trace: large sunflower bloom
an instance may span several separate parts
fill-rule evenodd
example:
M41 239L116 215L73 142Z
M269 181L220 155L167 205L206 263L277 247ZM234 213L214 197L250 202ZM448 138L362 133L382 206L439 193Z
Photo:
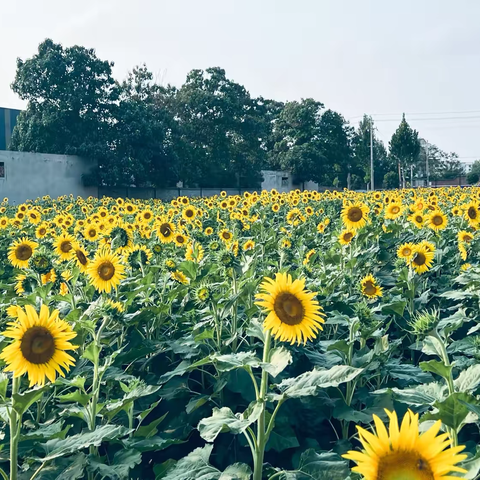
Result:
M125 268L117 254L111 252L107 246L97 251L94 259L87 265L87 273L90 279L90 283L100 292L104 292L111 293L112 288L116 288L125 277Z
M355 231L365 226L368 220L369 208L364 204L360 202L355 202L355 203L344 206L341 213L341 217L344 224L347 229Z
M437 232L441 230L445 229L448 223L448 220L446 216L441 210L438 209L431 212L428 218L428 224L429 228L430 228Z
M74 250L73 248L75 240L72 236L67 233L64 233L56 237L54 242L55 246L55 251L62 261L63 260L67 261L72 258L74 254Z
M38 244L24 237L15 241L9 249L8 254L8 258L14 267L20 268L24 268L28 267L29 260L32 256Z
M24 310L17 306L16 312L17 320L8 324L7 330L3 332L3 336L14 339L12 343L2 350L0 357L7 364L5 371L12 372L15 378L27 373L30 383L30 387L34 385L44 385L47 378L54 383L57 374L64 376L63 367L67 372L74 363L74 359L65 351L76 349L69 341L77 336L68 323L58 318L58 309L50 313L47 306L42 305L39 315L32 306L26 305Z
M268 314L264 322L264 330L271 330L274 338L294 344L295 342L300 343L316 337L324 322L324 313L314 298L316 294L305 290L305 279L292 281L292 276L285 273L277 273L274 280L267 277L260 287L264 292L256 295L257 300L256 304L263 308Z
M395 219L402 215L403 211L403 206L399 203L395 202L391 202L385 209L385 218L388 219Z
M363 451L350 451L342 457L354 461L357 465L352 470L361 474L365 480L452 480L459 478L448 475L453 472L464 473L467 471L455 465L467 458L467 455L458 455L466 447L460 446L450 448L451 442L446 433L438 435L441 427L441 421L437 421L430 429L420 435L419 428L418 415L408 410L399 426L396 412L387 412L390 422L388 430L378 416L373 416L377 432L371 433L357 425L359 439L363 447Z
M412 267L419 274L423 273L427 271L431 268L433 262L434 256L434 251L429 249L426 245L420 244L414 246L412 250L412 254L409 260Z
M374 298L383 296L383 288L378 285L377 280L372 276L374 275L369 274L360 281L362 294L369 298Z

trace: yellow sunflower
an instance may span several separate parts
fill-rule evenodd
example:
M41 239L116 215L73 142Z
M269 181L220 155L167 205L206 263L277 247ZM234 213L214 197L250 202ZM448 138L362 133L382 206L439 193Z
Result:
M403 211L403 207L400 203L394 202L392 202L385 207L385 218L388 219L395 219L402 215Z
M189 284L189 280L186 276L185 274L178 270L171 272L171 278L180 283L185 284Z
M378 285L377 280L372 276L374 275L369 274L360 281L362 294L370 298L374 298L383 296L383 288Z
M422 212L415 212L407 218L412 223L418 228L422 228L424 224L425 220L425 218Z
M73 243L74 245L75 240L72 236L67 233L64 233L55 238L54 243L55 247L55 251L61 260L65 260L67 261L71 259L74 254Z
M463 230L459 232L458 231L457 237L458 235L458 241L461 242L470 243L473 239L474 237L472 233Z
M5 361L7 365L4 371L13 372L13 377L19 377L27 372L31 387L35 385L44 385L47 377L50 381L55 382L57 372L62 378L64 374L62 369L69 371L75 360L65 351L77 349L77 346L71 344L70 340L76 337L76 333L68 323L58 317L58 310L49 311L48 306L42 305L38 314L32 306L26 305L24 310L17 306L17 317L1 335L14 340L11 344L4 348L0 355L1 359Z
M263 292L256 295L256 304L263 308L268 314L264 322L264 330L270 330L274 338L292 343L291 344L305 342L316 337L324 322L324 314L322 309L314 298L316 294L305 290L305 279L292 281L292 276L285 273L277 273L274 280L267 277L260 287Z
M92 242L96 241L99 237L99 230L96 225L87 225L83 233L84 237L89 241Z
M173 239L175 244L179 247L186 246L188 242L188 238L184 235L181 233L175 233Z
M233 238L233 236L231 232L227 229L222 229L218 234L220 239L225 242L230 242Z
M397 256L400 258L408 260L411 256L413 252L413 247L415 246L411 243L403 243L397 250Z
M48 231L48 227L47 224L43 223L39 225L38 225L36 229L35 234L36 238L39 239L43 238L47 235Z
M345 245L349 245L353 238L354 238L355 234L353 231L343 230L339 236L339 240L340 244Z
M434 257L434 251L430 250L424 245L420 244L414 246L412 250L412 254L410 258L410 264L418 274L424 273L430 269L432 265Z
M448 223L448 220L446 216L441 210L437 209L437 210L432 211L428 217L428 227L432 229L437 232L441 230L445 229Z
M174 238L175 227L172 222L162 221L159 225L156 230L157 236L162 243L168 243L173 242Z
M244 251L249 251L254 249L255 247L255 242L252 240L248 240L244 243L243 248Z
M344 224L347 229L356 231L366 225L368 218L369 209L364 203L360 202L357 202L344 206L341 213L341 217Z
M82 273L85 273L89 262L88 255L85 249L79 243L75 243L73 247L74 255L75 260L77 265Z
M465 446L450 447L451 441L446 433L438 435L441 427L441 420L437 422L420 436L418 416L409 410L405 415L400 426L396 412L386 411L390 422L388 430L380 418L375 415L373 417L376 428L372 433L358 426L359 439L363 447L362 451L350 451L342 457L354 461L357 465L351 469L362 475L365 480L444 480L458 478L448 475L453 472L462 473L467 471L455 465L467 458L467 455L459 455Z
M27 268L29 261L38 245L39 244L30 240L25 237L17 240L9 247L8 253L8 258L14 267L21 268Z
M195 207L191 205L187 206L182 212L182 218L188 222L193 222L197 215L197 211Z
M125 268L117 254L111 252L107 246L97 251L95 257L88 265L86 270L90 280L90 283L100 292L105 292L109 293L119 285L121 280L125 278Z
M477 202L471 201L463 207L465 214L464 212L465 217L472 226L477 226L480 221L480 213Z
M316 251L315 249L311 249L311 250L307 252L303 261L303 265L307 265L310 261L313 256L315 255Z

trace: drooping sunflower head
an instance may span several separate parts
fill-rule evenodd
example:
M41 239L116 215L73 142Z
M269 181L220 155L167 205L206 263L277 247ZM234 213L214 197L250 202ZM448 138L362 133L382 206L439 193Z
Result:
M137 245L130 248L125 252L128 263L132 268L139 268L148 264L151 259L153 255L150 249L144 245Z
M125 278L125 268L119 256L111 251L108 247L103 247L97 251L94 259L87 265L87 275L89 276L90 282L99 292L105 292L109 293L118 286L123 278Z
M243 248L244 251L249 251L254 249L255 247L255 242L252 240L248 240L244 243Z
M447 475L454 472L466 473L466 471L456 465L468 457L459 454L465 446L450 447L451 443L447 434L438 435L441 427L441 421L437 421L430 429L420 435L418 416L409 410L405 415L400 426L396 412L386 411L390 421L389 430L377 415L373 416L376 429L372 433L358 426L359 440L363 447L362 451L350 451L342 457L353 461L357 464L352 470L362 475L365 480L437 480L457 478Z
M80 244L76 243L75 243L73 247L75 261L81 272L85 272L89 262L88 255L86 251Z
M178 270L174 270L176 271L171 272L171 278L179 283L186 285L189 284L189 280L184 273Z
M323 329L322 325L325 321L323 311L315 299L316 294L305 290L305 280L297 279L293 281L291 275L284 273L277 273L274 280L267 277L260 287L263 292L256 295L256 303L268 314L264 322L264 329L271 331L274 338L294 344L295 342L300 343L315 339L319 331Z
M362 294L369 298L374 298L383 296L383 289L378 284L377 280L372 276L374 275L369 274L362 279L360 283L361 287Z
M77 336L69 324L58 317L59 313L56 309L50 313L48 308L43 304L38 314L32 306L27 305L24 310L17 306L17 320L12 322L3 334L6 338L12 338L13 342L2 350L0 357L7 364L5 371L12 372L15 378L27 373L31 385L44 385L47 378L54 383L57 374L64 376L64 370L69 371L70 367L74 365L74 359L65 351L76 349L69 341Z
M369 208L364 204L360 202L356 202L344 206L341 213L341 217L344 224L347 229L356 231L366 225L368 218Z
M30 240L25 237L22 238L17 240L11 245L8 251L8 258L14 267L20 268L24 268L28 267L29 261L39 244Z
M109 236L111 241L112 250L120 249L124 249L132 246L132 240L130 231L120 225L118 225L111 229Z

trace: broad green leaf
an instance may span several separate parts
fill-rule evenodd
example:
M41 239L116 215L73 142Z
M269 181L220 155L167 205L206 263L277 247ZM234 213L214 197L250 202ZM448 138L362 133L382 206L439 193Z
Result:
M188 372L192 371L203 365L209 364L212 362L209 356L205 358L193 363L193 364L185 360L180 363L174 370L163 375L159 379L160 383L165 383L175 376L181 376Z
M480 384L480 364L475 364L460 372L458 378L454 380L454 385L456 389L460 392L473 392Z
M100 347L97 346L95 342L91 342L85 349L83 353L82 357L88 360L93 363L95 363L97 358L98 358L100 351Z
M343 383L351 381L363 372L363 370L348 366L335 366L330 369L315 369L309 372L304 373L297 377L284 380L277 386L284 395L291 398L296 398L309 395L314 395L317 390L330 387L336 387Z
M186 406L186 410L187 414L191 413L202 406L203 405L208 401L210 397L205 395L199 395L201 396L196 396L190 399L190 400Z
M213 449L213 445L207 445L202 448L197 448L185 457L179 460L175 465L163 478L163 480L218 480L220 476L221 472L217 469L209 464L209 458Z
M445 379L448 379L450 376L453 368L451 365L447 366L441 361L431 360L426 362L420 362L420 367L423 371L428 372L434 373L441 376Z
M249 336L254 337L264 342L265 338L264 328L263 327L263 323L256 318L255 318L250 321L250 322L247 328L246 329L246 334Z
M298 470L299 473L303 474L307 478L318 480L344 480L348 478L350 473L348 462L342 459L338 454L331 452L316 453L314 449L308 449L301 455Z
M6 398L6 394L8 386L9 380L7 376L3 373L0 373L0 398L3 400L7 399Z
M47 464L42 469L37 478L40 480L77 480L85 477L85 468L87 464L87 457L84 453L80 453L67 459L63 458L59 458Z
M89 457L89 466L88 470L94 473L98 473L102 478L106 478L114 480L129 480L129 471L137 465L141 463L142 457L141 453L132 449L125 449L117 452L114 456L111 464L108 464L104 461L99 461L95 458Z
M83 406L87 405L87 404L91 398L91 396L92 395L83 393L79 390L75 390L77 391L73 392L57 397L60 402L72 402L81 404Z
M422 349L422 352L428 355L435 355L442 359L442 356L443 346L441 342L438 338L431 336L427 336L424 341Z
M252 407L242 414L234 414L229 407L223 407L219 409L215 407L211 417L203 418L199 423L197 428L198 428L201 437L208 442L213 442L217 436L221 433L229 432L233 434L243 433L252 423L258 419L262 411L262 404L258 402L255 402Z
M156 419L149 424L145 426L138 426L134 434L134 437L143 437L148 438L157 434L158 430L158 425L165 419L168 414L168 412Z
M22 393L18 393L13 395L13 408L19 415L23 415L24 411L25 413L31 405L42 397L43 393L50 388L50 385L46 385L46 386L39 388L28 390Z
M252 474L252 470L247 464L241 463L235 463L235 464L228 466L224 472L219 475L219 480L250 480Z
M237 368L242 368L246 366L257 367L261 365L261 360L257 358L254 352L241 352L239 353L230 354L222 355L215 355L211 357L212 361L220 372L225 372L230 371Z
M404 311L407 304L408 303L404 300L398 299L400 300L395 300L389 303L382 305L382 313L384 314L393 313L399 316L403 316ZM394 297L397 298L401 298L399 297Z
M458 465L458 466L467 470L467 473L462 474L462 478L469 480L473 480L478 478L478 475L480 471L480 448L477 446L477 450L474 456L467 459Z
M441 420L446 425L457 430L458 430L466 418L470 410L466 405L467 404L475 405L477 402L475 398L467 393L461 392L459 393L454 393L450 395L442 402L435 402L434 406L438 409L438 412L426 414L423 418L426 420Z
M154 451L158 451L163 450L167 448L171 445L185 443L182 440L173 438L165 438L158 436L153 436L145 439L141 438L129 438L122 441L123 445L127 448L131 448L137 450L141 452Z
M413 388L401 389L398 388L383 389L371 392L376 395L381 395L385 393L390 391L393 395L394 399L398 401L407 405L432 405L436 402L436 397L424 391L418 387Z
M105 425L97 427L93 432L88 431L62 439L52 439L41 445L44 449L46 453L45 457L39 460L43 462L46 462L59 457L83 450L91 446L99 447L104 440L112 440L120 438L128 434L128 429L121 426Z
M283 346L273 349L268 363L262 363L261 366L265 370L274 378L280 374L288 365L292 363L292 354L284 347Z

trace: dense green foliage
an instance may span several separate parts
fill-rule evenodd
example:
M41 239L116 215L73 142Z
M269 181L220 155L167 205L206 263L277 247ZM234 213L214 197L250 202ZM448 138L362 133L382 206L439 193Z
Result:
M372 118L365 116L356 130L340 113L328 109L320 102L311 98L284 103L251 96L245 87L228 78L224 70L218 67L191 71L180 88L159 85L145 66L135 67L124 82L116 82L112 75L113 63L100 60L93 50L77 46L65 48L51 40L45 40L31 59L17 61L17 73L11 88L23 99L28 101L28 108L20 114L9 148L14 150L87 156L99 161L99 170L84 178L87 183L114 186L175 186L178 182L191 187L258 187L261 182L261 170L282 168L293 172L297 183L311 180L325 186L365 188L370 180L370 128L375 129ZM414 165L414 177L425 180L425 151L421 150L417 132L412 130L404 118L390 143L390 154L374 133L375 186L398 187L400 173L403 186L410 177L410 167ZM431 180L455 178L462 170L456 154L447 154L430 144Z

